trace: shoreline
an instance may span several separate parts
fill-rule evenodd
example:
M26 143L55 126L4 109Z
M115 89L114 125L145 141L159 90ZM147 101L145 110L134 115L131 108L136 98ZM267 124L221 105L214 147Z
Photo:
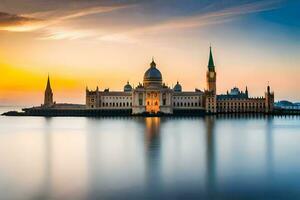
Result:
M162 113L152 114L148 113L136 114L132 114L132 109L112 110L114 109L109 110L99 109L22 109L22 112L16 111L9 111L0 114L3 116L17 116L24 117L28 116L47 117L182 117L187 117L191 116L192 117L196 116L200 117L209 116L236 116L251 115L256 116L254 115L267 116L300 116L300 110L288 110L276 109L272 113L254 112L237 112L215 113L206 113L205 110L174 110L174 114L166 114Z

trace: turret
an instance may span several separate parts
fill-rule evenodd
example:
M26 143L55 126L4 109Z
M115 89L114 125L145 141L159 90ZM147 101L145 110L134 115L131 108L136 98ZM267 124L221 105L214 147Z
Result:
M271 92L270 86L268 84L267 89L267 90L265 94L265 112L268 113L272 112L274 109L274 92Z

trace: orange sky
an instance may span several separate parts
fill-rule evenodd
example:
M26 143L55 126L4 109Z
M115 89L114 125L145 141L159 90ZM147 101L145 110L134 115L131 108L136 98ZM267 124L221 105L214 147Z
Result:
M94 88L98 85L102 89L121 90L128 79L134 85L142 82L143 74L147 69L153 55L163 77L163 81L171 87L178 79L185 90L203 89L205 85L205 74L208 60L209 46L212 43L217 73L217 81L218 93L223 93L235 86L244 89L247 85L251 96L263 96L268 81L275 92L275 100L286 99L296 101L300 100L299 88L296 82L299 75L300 53L299 42L273 23L262 21L249 25L253 14L269 9L270 4L242 4L208 12L201 12L194 14L178 16L173 13L169 16L158 9L149 14L143 8L150 5L112 5L108 6L79 4L71 7L61 5L60 9L52 10L51 4L46 12L43 7L30 7L14 9L10 8L5 14L0 15L0 105L32 105L41 103L48 73L50 74L54 98L58 102L84 103L85 87ZM9 16L10 20L6 22L1 19L2 15ZM264 27L277 34L271 34L264 31ZM9 8L0 6L0 11ZM244 13L250 13L246 17Z

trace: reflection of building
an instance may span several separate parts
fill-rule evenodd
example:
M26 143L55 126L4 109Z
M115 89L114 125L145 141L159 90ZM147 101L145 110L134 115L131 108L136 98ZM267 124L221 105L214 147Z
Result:
M137 87L133 88L127 81L123 91L111 91L107 89L100 91L98 86L96 90L90 90L86 87L86 109L100 111L130 111L131 114L144 114L142 113L156 114L160 113L167 114L194 113L192 114L207 113L225 113L248 112L258 112L263 113L273 111L274 97L274 93L270 91L269 85L264 97L252 98L248 97L248 89L244 92L240 92L238 88L232 89L230 93L219 95L217 95L217 91L216 78L217 74L215 68L212 52L210 47L208 67L206 75L207 87L205 91L195 89L195 91L182 91L182 87L178 81L174 88L171 88L164 83L163 82L162 75L153 59L144 75L143 84L139 83ZM49 78L45 95L45 107L50 107L53 105L52 94Z

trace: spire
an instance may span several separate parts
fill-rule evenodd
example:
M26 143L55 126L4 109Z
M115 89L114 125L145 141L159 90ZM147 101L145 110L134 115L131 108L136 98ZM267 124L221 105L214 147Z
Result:
M51 91L51 87L49 73L48 76L46 88L46 91Z
M268 80L268 84L267 89L268 94L270 94L270 85Z
M152 57L152 62L150 64L151 67L156 67L156 63L154 61L154 57Z
M44 106L49 107L47 106L52 106L53 104L53 93L51 87L49 73L48 75L47 83L46 87L44 99Z
M210 45L210 52L208 65L209 71L214 71L215 65L214 64L212 52L212 48Z
M245 95L246 93L247 96L248 98L248 89L246 85Z

